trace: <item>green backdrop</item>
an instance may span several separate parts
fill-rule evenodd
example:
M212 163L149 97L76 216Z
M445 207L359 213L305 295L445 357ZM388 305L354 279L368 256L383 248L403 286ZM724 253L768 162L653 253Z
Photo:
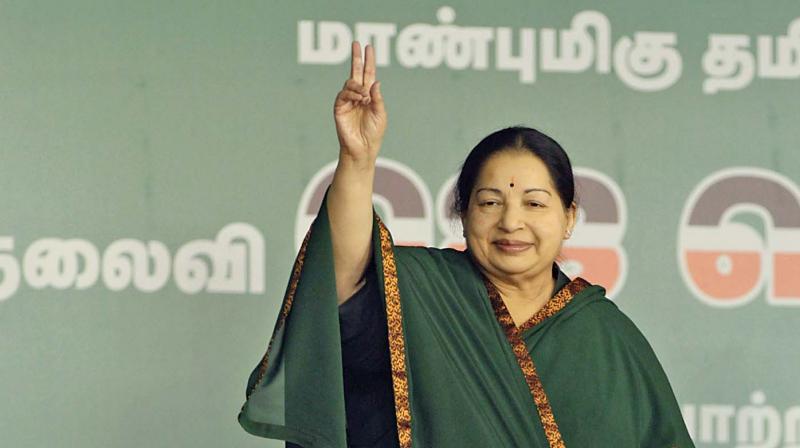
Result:
M513 124L533 125L555 137L568 150L579 175L583 219L562 260L568 270L608 284L615 300L647 336L665 367L698 446L800 447L800 389L797 384L800 297L800 5L790 0L763 2L732 0L653 2L612 1L390 2L232 2L186 1L74 2L0 1L0 361L0 439L5 447L273 447L281 445L247 435L236 423L247 376L266 348L297 244L337 150L332 118L332 100L346 77L348 39L371 36L384 60L378 72L391 117L381 160L382 173L401 180L380 186L375 202L399 240L438 245L459 244L448 236L459 233L442 211L448 184L469 149L488 132Z

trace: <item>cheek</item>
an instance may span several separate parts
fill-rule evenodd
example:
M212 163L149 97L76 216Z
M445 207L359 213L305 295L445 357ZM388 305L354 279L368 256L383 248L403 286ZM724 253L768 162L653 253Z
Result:
M462 226L467 233L472 233L474 228L476 227L477 218L475 215L475 213L470 210L462 221Z
M556 218L545 222L537 223L532 225L533 230L543 242L547 244L558 245L562 243L564 233L566 228L565 223L561 220Z
M493 224L492 220L489 216L478 214L471 215L466 225L465 230L471 237L479 239L487 236Z
M470 225L466 226L464 230L466 231L464 235L467 241L473 244L475 243L476 239L479 239L478 235L480 235L480 231L475 226L474 222L471 222Z
M478 262L482 265L488 264L488 257L490 256L491 248L489 233L486 229L482 228L478 223L473 222L467 230L465 237L466 246Z

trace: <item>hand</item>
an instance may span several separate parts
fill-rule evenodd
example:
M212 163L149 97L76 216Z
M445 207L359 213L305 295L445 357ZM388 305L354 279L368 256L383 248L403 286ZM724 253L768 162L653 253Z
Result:
M387 117L382 96L380 90L380 83L375 81L376 74L374 49L371 45L367 45L365 51L365 61L362 61L360 44L356 41L352 45L351 71L350 77L345 83L343 88L337 95L334 106L334 115L338 140L340 145L340 156L346 156L356 163L373 163L377 157L387 124Z

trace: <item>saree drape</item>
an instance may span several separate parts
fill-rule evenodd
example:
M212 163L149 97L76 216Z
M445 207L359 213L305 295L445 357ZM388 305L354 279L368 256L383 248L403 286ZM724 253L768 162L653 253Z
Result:
M606 297L604 289L577 278L564 287L532 319L517 328L493 285L484 279L466 253L447 249L393 246L388 229L376 218L373 228L373 260L386 313L398 436L401 447L692 447L671 387L650 346L632 322ZM308 448L347 447L340 336L331 243L325 201L300 250L266 354L251 375L239 420L244 429L258 436L284 440Z

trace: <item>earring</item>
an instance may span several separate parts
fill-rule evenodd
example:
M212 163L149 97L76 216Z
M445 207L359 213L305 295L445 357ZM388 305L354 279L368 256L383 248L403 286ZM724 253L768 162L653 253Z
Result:
M570 230L569 229L566 233L566 239L569 239L572 235L572 231Z

